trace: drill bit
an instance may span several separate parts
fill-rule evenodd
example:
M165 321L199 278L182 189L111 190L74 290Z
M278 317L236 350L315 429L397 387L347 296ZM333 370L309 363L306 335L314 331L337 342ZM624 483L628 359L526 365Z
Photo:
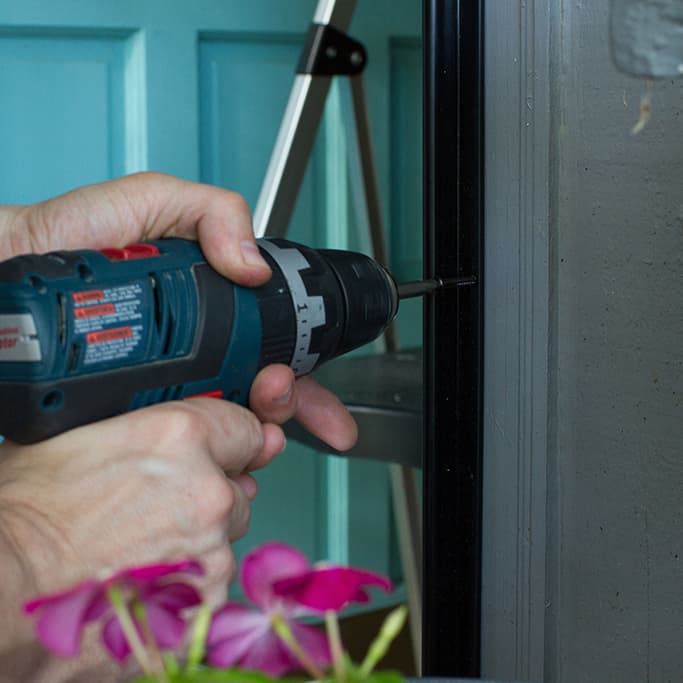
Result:
M421 296L442 289L474 284L477 282L477 278L473 276L464 276L466 277L446 278L434 278L423 280L409 281L398 284L398 298L403 299Z

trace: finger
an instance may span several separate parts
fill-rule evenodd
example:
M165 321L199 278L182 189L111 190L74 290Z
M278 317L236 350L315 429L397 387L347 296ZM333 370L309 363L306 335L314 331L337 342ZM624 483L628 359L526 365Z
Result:
M252 476L246 473L244 474L238 475L233 478L234 483L241 489L248 500L253 501L257 495L258 489L258 485L256 479Z
M260 469L267 465L279 454L286 448L286 439L282 428L274 424L263 424L264 446L261 454L251 461L246 471L252 471Z
M158 407L179 410L181 415L187 419L174 418L174 425L171 429L171 439L185 439L198 443L200 447L207 450L216 464L229 476L238 475L250 468L251 463L263 453L265 441L263 426L255 415L244 407L225 400L208 398L195 398L187 401L169 403Z
M251 408L261 421L282 424L293 417L296 411L295 380L293 371L287 366L282 364L273 364L260 371L253 381L249 397L249 404Z
M9 238L14 253L32 252L39 253L56 249L119 247L141 240L175 236L191 239L199 239L207 260L222 274L245 286L259 285L268 280L271 271L256 249L249 209L245 201L240 195L218 187L191 182L159 173L140 173L100 184L83 187L50 200L23 209L16 215Z
M357 440L358 430L355 421L347 409L333 393L320 385L312 378L307 376L299 379L296 384L296 409L294 417L299 423L311 433L324 441L337 450L344 451L353 447Z
M204 604L208 605L212 610L225 603L229 585L237 574L237 562L226 538L223 545L204 554L199 558L205 571L204 576L196 583L201 592Z
M103 443L123 443L130 444L131 453L155 453L162 457L183 457L189 451L206 451L216 465L229 475L243 473L264 450L264 428L256 416L248 410L231 402L208 398L196 398L191 400L166 403L137 410L130 413L80 427L53 438L50 445L53 451L88 447L96 439ZM95 460L99 455L93 454Z
M234 496L233 501L227 521L227 535L229 541L234 541L244 536L247 532L249 527L251 511L250 504L250 500L256 496L257 488L255 480L248 475L239 474L227 479L232 488Z
M357 427L355 421L346 408L333 393L321 386L310 376L301 378L293 382L294 376L290 368L283 365L272 365L263 369L254 380L250 393L250 407L261 420L281 424L292 418L296 419L310 432L337 450L347 450L353 446L357 439Z
M258 285L268 280L271 270L261 256L254 240L253 229L249 208L242 195L214 186L189 182L160 174L143 174L120 179L121 187L113 188L136 205L146 210L140 221L144 223L144 239L151 239L173 236L199 240L207 260L219 272L243 285Z

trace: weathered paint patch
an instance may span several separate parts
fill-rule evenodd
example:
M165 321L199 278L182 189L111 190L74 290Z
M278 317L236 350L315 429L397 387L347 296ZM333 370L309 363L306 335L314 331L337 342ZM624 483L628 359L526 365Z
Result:
M683 76L683 2L679 0L611 0L611 15L610 26L612 55L617 68L626 73L647 78L667 78Z

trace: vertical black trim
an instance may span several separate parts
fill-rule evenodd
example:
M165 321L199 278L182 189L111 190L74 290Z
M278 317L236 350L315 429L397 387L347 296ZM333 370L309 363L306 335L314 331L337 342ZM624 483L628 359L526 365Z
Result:
M477 284L441 291L427 298L425 305L425 390L423 675L474 677L480 676L481 582L482 406L482 355L483 127L483 0L424 0L424 122L425 278L476 275Z

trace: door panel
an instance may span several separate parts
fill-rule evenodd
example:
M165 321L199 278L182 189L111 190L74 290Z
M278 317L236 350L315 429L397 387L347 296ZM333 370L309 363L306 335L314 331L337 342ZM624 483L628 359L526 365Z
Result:
M227 187L243 193L254 206L291 87L299 52L317 2L310 0L204 0L199 4L170 0L142 0L114 3L109 0L27 0L0 6L0 203L33 202L78 186L147 168ZM312 557L348 561L395 574L398 579L386 466L373 462L352 461L320 455L292 443L278 460L258 475L260 494L253 508L251 533L237 545L240 552L261 541L275 538L296 544ZM398 277L419 277L421 269L420 3L409 0L361 0L350 33L364 42L370 54L366 77L383 204L392 257ZM287 237L311 244L367 248L368 241L354 215L346 151L348 136L343 86L332 90ZM400 317L400 333L405 343L419 344L422 326L419 306L407 304Z
M293 65L297 62L303 40L303 34L288 36L280 34L267 35L259 33L251 35L241 33L235 36L230 34L212 34L200 36L199 48L200 166L201 181L233 189L243 194L251 206L255 206L292 84ZM315 154L311 169L306 175L287 237L309 244L313 244L323 199L315 189L319 174L314 171L320 154Z
M3 105L0 109L0 147L3 153L0 168L0 197L2 201L29 202L59 193L77 185L122 174L125 170L124 158L127 145L125 130L126 59L129 36L62 31L20 31L0 34L0 89Z

